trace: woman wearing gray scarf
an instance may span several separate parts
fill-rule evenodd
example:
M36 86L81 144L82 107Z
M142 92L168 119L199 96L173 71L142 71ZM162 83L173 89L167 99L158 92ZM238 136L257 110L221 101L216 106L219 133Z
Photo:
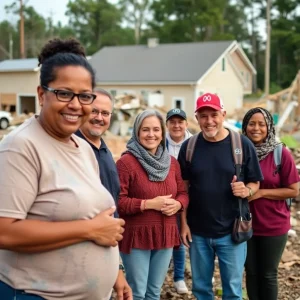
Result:
M287 198L293 198L297 196L299 192L299 177L295 164L291 155L285 147L282 148L281 168L277 170L274 160L274 152L279 143L275 140L275 129L272 116L268 111L263 108L252 108L244 117L242 127L243 132L253 143L256 149L264 179L260 184L260 188L253 196L248 198L250 202L250 207L253 217L253 236L248 242L248 247L246 263L246 283L249 300L277 300L278 289L277 276L278 267L287 239L287 233L290 228L290 213L285 200Z
M180 240L175 215L188 205L188 198L177 160L169 155L165 145L165 123L161 115L156 110L145 110L136 117L132 136L127 145L127 150L117 163L117 167L119 175L121 188L118 206L119 215L126 221L123 239L119 245L121 254L125 268L127 280L132 289L134 300L147 299L160 299L160 291L166 275L172 254L173 248L180 245Z

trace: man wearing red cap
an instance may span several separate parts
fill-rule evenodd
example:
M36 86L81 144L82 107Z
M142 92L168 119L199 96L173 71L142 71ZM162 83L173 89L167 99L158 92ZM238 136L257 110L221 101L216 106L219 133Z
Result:
M186 162L187 141L182 144L178 159L181 166L182 176L188 186L190 200L188 209L183 213L181 218L182 226L181 233L184 243L190 250L190 254L193 283L193 294L200 300L214 300L211 277L213 276L215 255L218 257L223 290L222 300L242 300L242 277L246 254L246 242L237 244L232 241L231 236L234 221L239 211L237 197L246 198L256 192L259 187L259 181L263 179L254 146L245 136L241 136L242 141L243 163L241 181L237 182L235 174L234 159L232 154L231 143L229 132L223 125L226 113L221 99L215 94L207 93L197 99L195 115L201 130L195 145L195 149L191 162Z

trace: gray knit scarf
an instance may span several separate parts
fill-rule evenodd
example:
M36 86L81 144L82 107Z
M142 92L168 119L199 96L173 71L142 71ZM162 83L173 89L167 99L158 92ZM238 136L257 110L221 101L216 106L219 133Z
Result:
M128 152L135 156L147 173L150 181L156 182L165 180L169 172L171 160L170 156L166 148L161 144L159 145L155 155L146 150L140 143L138 137L138 133L141 126L143 120L147 117L152 116L148 114L154 111L147 110L138 115L135 121L133 129L133 134L131 138L127 144L127 152ZM159 113L155 111L155 117ZM163 141L166 139L163 135Z
M259 161L263 160L270 152L273 152L276 147L276 146L281 143L276 142L275 135L275 128L272 115L266 109L258 107L257 107L248 111L245 115L243 119L242 128L242 133L247 136L246 131L247 126L252 116L257 113L262 113L265 119L267 126L267 135L266 140L262 143L258 145L253 144L256 148L256 151Z

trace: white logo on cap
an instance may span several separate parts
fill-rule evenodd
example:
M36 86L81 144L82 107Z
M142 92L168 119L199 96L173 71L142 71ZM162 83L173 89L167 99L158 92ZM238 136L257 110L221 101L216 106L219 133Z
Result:
M182 111L179 109L173 109L173 113L180 113Z
M211 96L209 95L203 97L203 102L210 101L211 101Z

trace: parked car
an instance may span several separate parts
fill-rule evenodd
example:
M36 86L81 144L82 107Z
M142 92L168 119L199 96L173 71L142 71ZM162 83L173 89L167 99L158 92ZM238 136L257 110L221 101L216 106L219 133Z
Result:
M10 113L5 111L0 111L0 129L6 129L10 124L13 118L12 117Z

